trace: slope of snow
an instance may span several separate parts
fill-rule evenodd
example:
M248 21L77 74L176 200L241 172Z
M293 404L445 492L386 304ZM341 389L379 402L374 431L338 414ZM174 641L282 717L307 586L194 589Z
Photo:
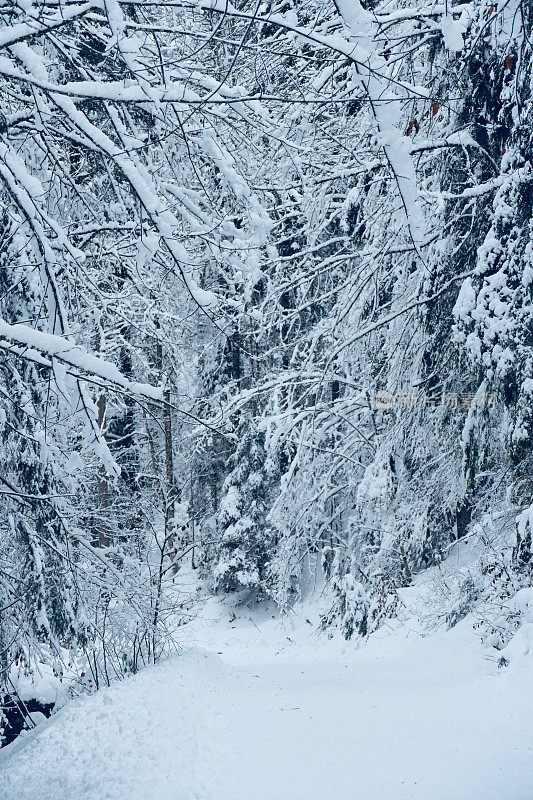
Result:
M183 655L90 697L72 703L36 730L0 753L0 799L7 800L277 800L529 800L533 797L532 660L527 658L501 671L483 652L466 622L452 631L423 638L406 628L374 636L365 647L315 634L316 619L305 620L309 609L282 624L269 615L235 618L213 600L200 623L191 628Z

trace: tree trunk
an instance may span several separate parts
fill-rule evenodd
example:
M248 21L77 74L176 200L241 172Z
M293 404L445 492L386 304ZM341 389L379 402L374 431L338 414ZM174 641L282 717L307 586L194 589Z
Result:
M96 539L100 547L107 547L109 544L109 522L108 518L110 505L109 482L108 476L104 466L100 464L98 475L98 501L97 534ZM107 407L106 395L102 392L99 397L97 402L98 414L98 425L101 432L104 430Z

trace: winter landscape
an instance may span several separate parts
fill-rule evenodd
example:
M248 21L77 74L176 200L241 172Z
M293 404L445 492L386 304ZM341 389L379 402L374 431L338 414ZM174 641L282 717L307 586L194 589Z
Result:
M0 0L0 800L533 800L533 1L524 0Z

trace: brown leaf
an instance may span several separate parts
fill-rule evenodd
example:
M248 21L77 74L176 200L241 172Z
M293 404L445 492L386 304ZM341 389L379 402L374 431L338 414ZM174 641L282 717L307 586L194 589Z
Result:
M413 132L418 133L420 127L419 123L417 119L413 118L408 123L404 132L404 136L410 136Z

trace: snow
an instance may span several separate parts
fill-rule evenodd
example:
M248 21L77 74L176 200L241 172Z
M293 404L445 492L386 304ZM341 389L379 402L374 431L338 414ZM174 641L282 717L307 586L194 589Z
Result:
M522 616L523 622L506 646L501 652L501 657L511 662L515 662L533 654L533 587L525 587L518 591L511 602L511 607ZM531 515L531 508L527 510ZM520 515L518 519L520 524Z
M1 800L57 800L300 800L530 800L533 783L532 737L530 719L531 659L522 659L501 670L484 652L466 620L453 630L422 637L408 626L376 633L365 646L316 633L316 608L303 606L283 622L265 611L263 618L235 606L233 613L214 599L206 607L202 619L186 630L183 655L91 696L74 702L0 753Z
M56 27L60 27L64 25L66 20L73 20L84 15L91 10L98 8L98 3L84 3L77 5L71 5L68 7L61 7L60 13L48 16L43 24L37 19L32 23L28 22L13 24L0 31L0 47L4 48L23 39L29 38L44 30L52 30ZM32 11L29 7L25 9L27 13ZM17 4L22 7L22 3Z
M378 37L376 22L372 14L363 8L358 0L337 0L337 7L343 20L347 36L353 46L350 56L355 66L354 77L368 96L378 131L378 138L390 167L400 195L410 236L415 244L424 240L424 220L418 197L417 182L409 137L401 135L400 104L400 96L395 93L386 62L375 54L375 42ZM420 87L414 94L426 91ZM413 87L409 87L409 91L413 91Z
M116 366L102 358L92 355L82 346L74 343L63 337L41 331L36 330L24 324L17 324L11 325L0 318L0 337L4 337L0 342L0 349L15 353L23 353L26 358L37 363L50 364L44 356L60 361L65 366L110 383L137 396L159 401L162 397L162 387L154 387L150 385L129 380L123 376Z
M190 271L190 259L187 250L174 235L178 225L178 221L162 200L156 189L152 176L125 152L123 146L118 146L99 128L91 123L83 111L79 109L69 95L78 93L74 86L67 84L57 86L48 82L46 65L43 58L23 42L12 46L12 50L27 70L27 74L23 74L14 69L9 59L0 56L0 72L9 77L21 79L45 88L52 93L53 101L92 145L97 147L114 161L128 181L138 199L150 217L173 260L191 296L201 309L213 309L216 305L216 298L213 292L205 290L198 286ZM134 97L122 93L122 88L114 87L109 95L100 93L101 89L107 85L100 82L89 82L88 96L132 101ZM109 107L107 111L118 132L123 127L115 109ZM146 86L140 87L142 99L146 94ZM29 203L22 203L25 208Z
M448 50L456 52L460 52L464 46L463 35L466 31L468 27L468 16L463 14L460 19L455 19L450 15L445 15L441 20L440 25L445 45Z
M40 664L39 672L30 675L19 665L13 664L10 670L9 677L11 685L15 688L18 696L24 702L35 700L44 704L57 704L62 706L66 702L68 690L66 686L54 672L52 664Z

